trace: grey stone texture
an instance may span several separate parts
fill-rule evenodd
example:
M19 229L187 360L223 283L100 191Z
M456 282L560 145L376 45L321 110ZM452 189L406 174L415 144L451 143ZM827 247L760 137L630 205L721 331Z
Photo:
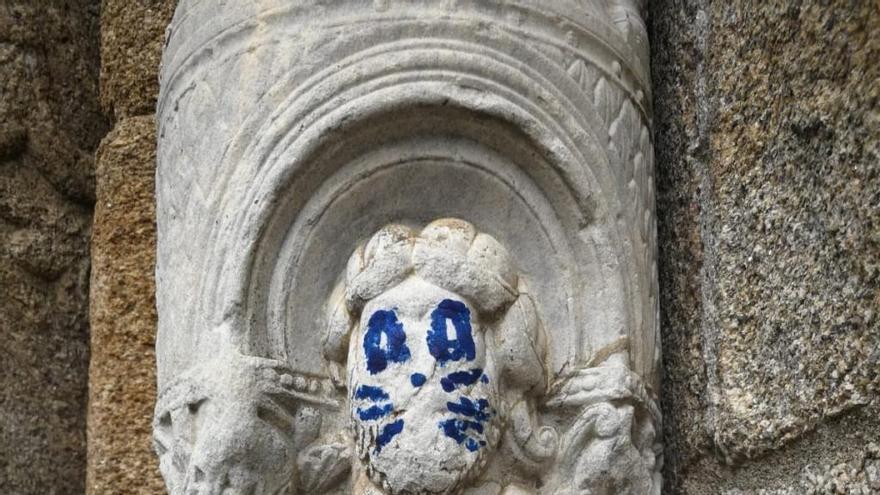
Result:
M0 2L0 343L0 494L70 494L83 492L86 456L85 420L89 350L88 301L89 250L88 245L94 197L93 153L107 126L98 104L98 44L99 2L90 0L40 1L4 0Z
M880 118L877 99L880 94L880 22L874 2L718 2L661 0L651 3L652 72L655 93L659 247L664 369L663 389L667 493L877 493L871 479L876 469L876 445L880 437L877 404L880 363L880 329L877 313L880 296Z

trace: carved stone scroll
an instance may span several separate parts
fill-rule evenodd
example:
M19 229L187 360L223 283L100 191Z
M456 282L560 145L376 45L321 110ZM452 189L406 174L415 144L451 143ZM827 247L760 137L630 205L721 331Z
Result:
M157 298L160 318L157 348L160 394L154 423L155 443L169 493L340 494L659 494L661 457L657 401L659 352L650 94L646 35L639 2L627 0L529 2L524 0L223 2L216 0L181 0L167 36L159 101Z

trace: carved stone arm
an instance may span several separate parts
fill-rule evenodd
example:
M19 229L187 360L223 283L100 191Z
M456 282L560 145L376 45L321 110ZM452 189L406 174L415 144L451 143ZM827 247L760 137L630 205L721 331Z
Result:
M547 405L552 408L572 410L576 418L562 439L555 472L550 486L554 487L554 495L588 495L606 494L659 495L661 488L662 451L657 436L661 420L660 412L654 400L647 391L640 377L623 365L606 364L579 370L562 380Z
M279 494L297 494L297 455L317 437L321 423L320 409L338 407L332 396L333 389L328 380L295 374L279 361L243 355L229 351L190 370L165 389L158 399L154 422L154 445L160 457L160 469L171 494L197 494L220 493ZM299 464L332 467L327 454L316 450L309 453L316 459L311 463L306 459Z

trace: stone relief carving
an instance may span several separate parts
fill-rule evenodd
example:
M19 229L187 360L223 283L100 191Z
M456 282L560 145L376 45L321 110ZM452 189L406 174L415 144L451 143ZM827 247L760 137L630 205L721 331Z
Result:
M528 294L519 290L518 279L506 250L493 238L478 232L467 222L445 218L429 225L418 235L405 226L393 225L381 229L349 261L344 298L331 321L325 348L330 359L340 355L340 347L347 347L347 390L351 398L350 411L358 461L355 466L357 492L367 491L367 486L382 487L388 493L455 493L480 476L495 455L512 414L519 414L523 430L510 437L523 453L535 455L537 463L552 455L555 436L549 432L532 432L534 399L546 390L547 378L544 364L545 340Z
M160 458L160 467L170 493L221 493L225 490L236 490L241 493L293 493L298 483L298 456L316 437L322 411L337 409L329 380L299 375L278 361L228 352L207 360L165 388L158 399L154 429L155 446ZM330 477L341 474L340 466L310 464L312 470L319 467ZM303 485L313 489L320 485L305 477Z
M551 2L540 6L524 1L240 3L182 0L167 35L159 105L157 298L160 318L157 351L160 391L154 423L155 445L169 493L463 495L660 493L660 415L656 405L658 356L653 171L646 37L638 1Z

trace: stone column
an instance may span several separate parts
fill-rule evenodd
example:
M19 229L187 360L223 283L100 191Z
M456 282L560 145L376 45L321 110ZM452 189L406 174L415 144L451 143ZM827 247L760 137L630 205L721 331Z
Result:
M158 493L162 491L157 465L152 454L149 432L155 393L154 349L156 323L154 289L155 241L154 177L155 171L155 109L158 65L165 29L174 6L173 0L134 2L120 0L105 0L101 7L101 100L103 108L113 118L114 128L104 139L97 154L96 180L97 192L92 245L91 300L91 358L89 378L87 494Z
M174 494L227 489L255 493L359 494L459 493L569 495L600 492L654 494L660 491L659 341L652 138L653 114L643 2L633 0L536 2L523 0L234 2L186 0L178 5L163 56L158 116L157 227L158 397L153 430L166 486Z

